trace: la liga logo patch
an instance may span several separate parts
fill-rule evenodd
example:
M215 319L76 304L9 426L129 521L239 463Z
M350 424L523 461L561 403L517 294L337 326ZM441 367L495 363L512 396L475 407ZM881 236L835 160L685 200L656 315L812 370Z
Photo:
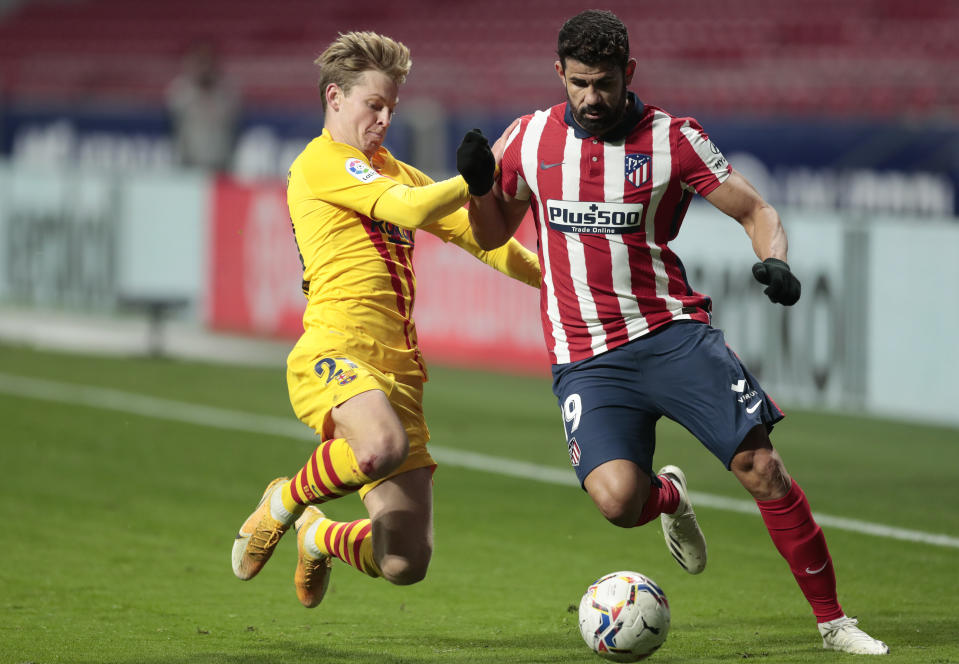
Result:
M367 183L382 176L360 159L356 158L351 158L346 160L345 165L346 171L362 183Z

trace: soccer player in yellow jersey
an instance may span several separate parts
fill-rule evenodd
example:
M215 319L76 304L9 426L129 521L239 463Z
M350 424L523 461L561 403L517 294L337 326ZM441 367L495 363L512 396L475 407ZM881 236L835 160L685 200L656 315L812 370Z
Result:
M306 607L316 606L324 597L333 557L373 577L383 577L395 584L411 584L424 579L432 551L432 472L436 465L425 446L430 437L422 410L423 385L427 375L412 316L416 285L412 261L416 229L422 229L463 248L497 270L538 288L541 276L537 256L514 241L494 251L482 251L474 239L464 207L471 193L482 195L492 187L495 157L483 136L470 131L456 154L461 176L435 183L416 169L394 158L382 145L398 101L398 91L412 64L405 45L371 31L341 34L318 59L325 128L294 161L288 174L288 205L303 266L303 289L308 301L304 315L304 332L288 357L288 387L293 410L323 440L295 476L273 480L235 538L232 559L235 575L250 580L267 562L281 536L293 525L297 534L298 560L294 579L298 597ZM359 492L370 518L335 523L315 506L353 492Z

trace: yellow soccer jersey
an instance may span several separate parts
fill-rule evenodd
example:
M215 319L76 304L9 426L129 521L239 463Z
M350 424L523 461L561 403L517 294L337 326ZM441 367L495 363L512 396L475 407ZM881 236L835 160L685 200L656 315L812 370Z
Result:
M360 150L333 140L326 129L293 161L288 178L288 202L296 241L303 265L303 286L308 302L303 318L305 335L316 337L316 341L389 372L427 374L419 351L412 311L416 285L412 262L416 223L394 211L392 221L379 220L374 210L385 193L400 184L419 188L434 182L418 170L394 158L386 149L381 147L370 162ZM514 241L492 252L482 252L473 239L465 209L459 209L422 227L447 242L452 241L502 272L538 287L541 274L536 256ZM460 180L461 194L453 206L465 204L469 192ZM382 209L396 209L383 203Z

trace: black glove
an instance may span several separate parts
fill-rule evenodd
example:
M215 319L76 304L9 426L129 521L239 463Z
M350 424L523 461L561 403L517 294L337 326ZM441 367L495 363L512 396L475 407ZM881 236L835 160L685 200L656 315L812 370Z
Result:
M483 196L492 189L494 181L495 161L487 139L480 130L474 128L466 133L457 151L456 156L457 169L468 185L470 194L474 196Z
M801 284L785 262L775 258L768 258L764 261L755 263L752 268L753 275L760 283L768 285L764 292L772 302L790 306L796 303L800 297L801 291Z

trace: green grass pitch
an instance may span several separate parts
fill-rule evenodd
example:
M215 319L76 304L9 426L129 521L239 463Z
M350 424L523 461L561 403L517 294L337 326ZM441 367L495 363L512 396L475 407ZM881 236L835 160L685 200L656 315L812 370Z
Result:
M435 554L427 580L412 587L393 587L337 563L327 599L313 611L299 607L292 585L295 539L286 537L268 566L250 583L235 580L228 560L233 536L271 478L297 471L313 448L307 437L187 422L176 414L204 405L208 413L260 415L298 430L286 396L284 368L256 369L171 361L77 356L0 345L0 455L3 538L0 554L0 663L95 663L459 663L600 662L581 642L574 608L589 582L606 572L631 568L653 577L670 596L672 632L653 662L840 662L852 656L822 651L812 614L757 516L702 506L697 511L711 549L709 567L696 578L685 574L668 555L657 525L625 531L606 524L580 489L447 464L435 472ZM959 537L959 430L880 420L796 411L777 427L773 438L816 513ZM868 632L890 644L888 662L959 663L959 549L824 527L839 576L840 601ZM546 465L570 473L558 413L547 380L434 368L427 390L427 414L435 446ZM695 492L746 499L736 481L682 429L664 422L660 427L656 464L681 464ZM96 405L93 387L144 397L156 412ZM365 515L355 496L330 505L333 518L350 519Z

